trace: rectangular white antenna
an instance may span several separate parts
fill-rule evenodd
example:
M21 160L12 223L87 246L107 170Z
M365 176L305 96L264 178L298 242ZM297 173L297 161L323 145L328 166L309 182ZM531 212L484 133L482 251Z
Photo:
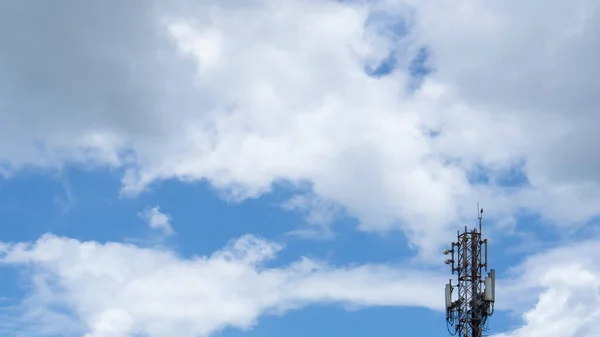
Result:
M452 305L452 288L451 284L446 284L445 290L445 294L446 314L446 318L449 319L450 317L451 310L450 309Z
M491 269L490 272L491 284L492 302L495 302L495 280L496 282L495 273L495 269Z
M490 276L489 276L485 278L484 282L485 286L484 295L485 301L491 302L495 301L493 299L492 280Z

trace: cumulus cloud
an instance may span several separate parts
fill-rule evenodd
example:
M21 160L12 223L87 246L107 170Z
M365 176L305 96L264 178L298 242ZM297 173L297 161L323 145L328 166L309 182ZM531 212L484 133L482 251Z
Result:
M506 218L520 210L533 211L562 226L584 223L599 214L600 197L595 156L598 118L600 78L597 1L537 1L525 6L518 0L495 3L466 0L456 2L383 0L366 2L308 0L280 2L275 0L237 1L118 2L108 1L93 5L68 0L46 4L33 1L5 2L0 5L0 41L4 41L0 85L0 159L7 174L31 165L56 168L71 163L123 168L123 193L137 194L156 181L173 178L188 181L205 179L232 201L267 193L280 181L309 188L316 198L333 202L360 220L360 229L375 231L402 229L412 245L430 258L461 219L473 216L472 206L477 199L494 208L495 218ZM413 93L409 64L425 49L432 72ZM378 78L369 77L364 70L391 58L396 61L394 73ZM519 186L505 186L515 171L526 181ZM488 183L473 183L479 175Z
M31 166L58 169L69 164L117 168L123 171L123 194L136 195L161 179L206 180L229 200L241 200L267 193L282 180L304 191L285 205L306 212L308 221L321 225L342 211L358 218L363 231L403 230L413 247L430 258L448 237L447 232L467 216L472 217L474 200L480 200L495 218L506 224L520 210L531 211L559 226L581 225L600 214L599 162L597 156L600 91L600 4L596 0L503 2L412 0L348 1L308 0L202 1L106 1L91 3L72 0L45 2L26 0L0 2L0 173L5 177ZM281 269L260 267L261 260L275 251L273 243L255 243L249 248L227 250L205 259L183 260L167 251L146 250L118 244L99 245L48 236L33 245L12 245L4 262L32 263L34 291L24 304L33 320L51 330L53 322L66 322L63 309L79 319L73 331L90 331L93 337L150 329L158 336L175 326L184 333L217 331L222 326L249 327L260 314L323 300L370 304L420 304L406 293L386 302L377 288L393 287L386 282L363 292L332 291L323 285L333 281L361 289L364 283L414 279L400 272L382 266L338 269L307 259ZM526 309L525 326L504 336L540 335L552 326L552 334L587 336L597 330L594 321L579 314L581 309L596 318L596 264L589 258L598 254L589 244L557 255L543 255L530 259L507 289L535 307ZM415 90L409 64L425 50L431 72ZM182 303L190 312L163 311L146 303L137 285L165 307ZM375 79L363 70L377 68L385 60L395 60L393 73ZM206 289L223 284L237 291L224 299L207 296ZM187 298L227 305L226 310L205 311ZM156 285L180 280L190 285L191 293ZM242 275L257 282L250 290L230 275ZM282 280L294 280L304 286L288 290ZM567 323L580 328L558 332Z
M87 337L126 337L139 334L150 337L177 336L186 337L207 336L226 327L250 329L261 315L280 314L315 303L337 303L354 307L373 306L421 306L440 310L439 284L444 282L445 277L386 265L331 266L324 262L303 258L284 266L268 266L282 245L248 235L233 241L226 247L210 256L183 258L167 250L151 249L116 243L81 242L73 239L47 235L33 243L3 244L1 264L27 268L32 289L21 304L21 316L13 317L29 335L39 335L40 331L62 334L83 334Z
M155 206L156 207L148 208L137 214L147 222L150 228L161 230L165 235L169 235L173 234L173 230L170 221L170 216L164 213L160 212L159 207Z
M600 241L588 241L579 244L562 247L531 256L522 264L511 271L513 278L509 281L505 280L499 287L502 298L497 299L506 308L510 308L516 312L526 312L522 315L523 325L514 331L493 335L497 337L540 337L550 335L560 337L590 337L597 336L600 325L600 264L596 257L600 252Z

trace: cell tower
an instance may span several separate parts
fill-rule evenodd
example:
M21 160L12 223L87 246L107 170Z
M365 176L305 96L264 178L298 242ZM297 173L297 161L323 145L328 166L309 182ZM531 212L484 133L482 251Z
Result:
M452 267L452 275L457 274L457 284L453 285L451 278L445 289L446 317L448 329L451 335L463 337L482 337L484 331L488 331L487 320L494 313L495 291L495 270L491 269L484 278L483 273L488 271L488 240L482 238L482 226L483 210L478 206L479 231L475 228L469 231L466 225L463 233L458 232L456 242L452 242L451 249L444 249L444 255L451 254L451 258L444 262ZM457 299L453 300L453 289L457 289Z

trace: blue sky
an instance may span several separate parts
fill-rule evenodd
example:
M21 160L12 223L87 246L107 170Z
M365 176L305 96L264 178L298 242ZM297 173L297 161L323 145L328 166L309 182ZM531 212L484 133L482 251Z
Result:
M206 1L83 2L60 0L49 6L26 0L0 3L0 189L0 217L5 225L0 238L0 334L10 337L65 336L101 337L324 336L445 336L444 285L452 276L441 252L455 239L456 231L477 225L476 203L484 208L484 235L490 239L490 263L498 272L496 311L490 322L490 337L595 337L600 326L600 235L598 228L600 196L597 125L600 121L598 38L600 11L595 0L544 1L545 11L511 0L499 4L482 1L443 2L391 0L361 1L297 0Z
M255 200L233 203L221 200L205 182L189 184L173 181L160 182L148 192L134 198L119 197L120 172L69 168L58 174L43 172L25 172L3 181L0 196L0 214L8 225L1 240L5 242L19 242L34 241L43 234L50 233L86 241L133 243L142 246L164 245L186 259L195 255L208 255L226 245L229 240L250 233L286 244L285 248L270 265L274 267L287 264L301 256L327 260L336 265L371 263L385 263L406 260L413 255L402 233L396 232L383 235L360 232L355 229L356 219L344 218L332 224L336 237L327 239L308 239L288 234L306 223L300 214L283 210L281 205L295 190L288 188L280 188ZM341 334L348 336L363 336L374 333L380 336L412 335L445 336L446 330L443 313L420 308L398 308L390 307L350 309L338 304L320 304L293 311L282 316L268 315L260 318L256 326L247 331L229 328L216 335L223 336L302 336L308 333L318 336ZM14 268L3 268L1 280L2 296L7 302L16 303L28 288ZM150 228L138 214L141 210L158 205L170 219L176 235L164 238L159 231ZM493 242L490 244L493 264L499 271L519 261L518 257L505 254ZM499 310L491 323L494 332L505 330L521 320ZM440 284L438 298L443 301L443 284ZM440 253L440 266L445 257Z

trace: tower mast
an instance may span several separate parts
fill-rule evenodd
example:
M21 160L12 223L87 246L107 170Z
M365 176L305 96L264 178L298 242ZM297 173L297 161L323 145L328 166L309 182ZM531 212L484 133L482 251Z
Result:
M451 258L444 262L452 267L452 274L456 276L456 283L454 286L451 279L445 288L446 308L446 317L449 333L461 337L482 337L487 328L487 319L493 314L495 298L495 270L491 269L484 278L483 273L488 271L488 240L482 238L482 226L483 210L478 207L479 230L476 228L469 230L466 225L463 232L457 232L457 242L452 242L450 250L444 250L445 255L451 254ZM457 292L456 301L453 295L455 288Z

